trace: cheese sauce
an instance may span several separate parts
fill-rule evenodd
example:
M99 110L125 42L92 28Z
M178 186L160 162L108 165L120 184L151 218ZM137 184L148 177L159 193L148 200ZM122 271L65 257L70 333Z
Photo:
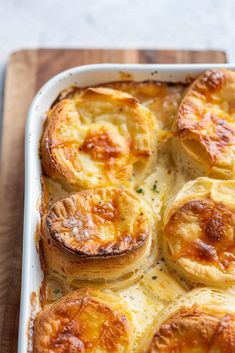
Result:
M154 238L154 245L158 250L158 256L154 255L150 265L139 269L137 275L130 274L124 281L117 282L107 288L105 281L99 283L72 281L70 283L54 273L45 273L45 278L41 290L41 303L43 307L57 300L75 289L87 286L99 288L104 291L110 291L121 297L126 303L132 315L136 329L134 352L138 352L138 346L142 339L147 333L152 324L154 319L165 306L175 298L185 293L191 287L167 269L162 257L160 241ZM137 185L133 183L129 186L139 197L144 199L154 214L154 226L157 230L160 239L160 234L162 218L162 208L171 194L175 194L190 177L180 171L174 163L171 153L173 135L170 131L181 99L186 87L182 84L171 84L156 82L135 83L131 82L117 82L103 85L105 86L126 92L132 95L151 111L156 119L160 128L157 133L158 143L157 155L154 165L150 169L144 181ZM78 191L71 187L65 187L48 177L43 176L42 218L53 203ZM86 138L82 148L85 152L93 153L92 145L97 143L100 153L94 156L98 161L103 158L103 149L108 139L104 135L100 136L98 141L94 140L91 132ZM118 145L112 139L107 153L112 157L120 153ZM81 94L82 89L74 88L62 94L58 99Z

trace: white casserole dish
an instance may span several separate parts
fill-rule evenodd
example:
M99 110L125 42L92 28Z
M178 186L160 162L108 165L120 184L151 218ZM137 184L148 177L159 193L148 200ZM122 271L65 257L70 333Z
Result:
M40 181L41 173L41 168L39 156L39 145L45 114L61 90L72 85L77 85L81 87L114 81L121 81L130 78L135 81L154 80L177 82L183 82L190 77L195 77L200 73L210 68L226 68L235 69L235 65L229 64L220 64L160 65L98 64L78 67L62 72L51 79L42 87L33 100L28 113L25 140L25 197L24 220L23 255L20 319L18 347L18 353L25 353L30 352L31 348L29 325L32 325L32 319L30 323L32 311L31 295L34 291L39 297L39 291L43 275L40 266L39 256L36 249L35 236L36 228L40 218L39 208L41 193L41 185ZM37 302L33 315L39 310L39 305Z

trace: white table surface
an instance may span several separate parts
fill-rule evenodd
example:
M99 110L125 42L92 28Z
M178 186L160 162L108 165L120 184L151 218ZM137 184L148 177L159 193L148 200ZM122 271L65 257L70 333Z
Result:
M24 48L53 47L125 48L193 49L221 49L226 51L230 62L235 61L235 23L234 19L235 9L235 0L229 0L38 0L0 0L0 88L2 94L5 66L9 55L14 51Z

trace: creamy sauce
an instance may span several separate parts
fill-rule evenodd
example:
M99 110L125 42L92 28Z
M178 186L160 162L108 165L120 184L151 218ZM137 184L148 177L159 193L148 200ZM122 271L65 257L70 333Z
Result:
M42 306L48 305L74 289L86 286L94 286L106 291L111 291L117 294L126 302L129 309L131 311L136 329L134 348L134 352L138 352L138 345L151 327L154 319L167 303L184 293L191 288L175 276L168 270L162 258L161 249L159 240L154 239L153 253L158 247L158 256L152 253L152 259L147 266L140 269L138 275L132 276L114 285L107 289L107 284L103 282L99 283L65 281L60 277L52 273L45 275L45 279L43 285L43 295ZM182 85L169 86L159 83L154 87L146 85L146 91L142 82L139 87L135 84L126 82L125 84L119 83L123 87L120 88L118 83L107 85L118 89L124 88L124 91L128 92L141 99L141 102L151 109L160 123L161 129L158 133L158 146L157 157L155 165L151 167L147 176L141 184L130 186L153 210L155 217L153 226L159 231L161 229L162 215L162 209L167 199L179 189L190 177L178 170L177 169L171 155L171 146L172 134L169 130L172 124L177 107L184 90L186 86ZM66 189L60 184L47 177L43 177L44 191L43 199L44 207L44 212L55 202L79 190L70 188ZM120 153L114 144L110 152L111 154ZM91 148L90 139L84 146L84 150ZM158 113L158 110L161 105L163 110ZM102 158L101 154L96 158ZM157 101L160 96L160 102Z

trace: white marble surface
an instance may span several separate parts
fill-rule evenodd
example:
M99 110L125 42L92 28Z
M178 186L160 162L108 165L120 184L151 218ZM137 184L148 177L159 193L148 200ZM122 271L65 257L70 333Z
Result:
M199 49L222 49L227 51L229 61L235 61L235 23L234 19L235 9L235 0L229 0L65 0L0 0L0 41L1 45L0 56L0 87L2 87L4 70L7 59L12 52L24 48L51 47L85 47L134 48L139 47L148 48Z

